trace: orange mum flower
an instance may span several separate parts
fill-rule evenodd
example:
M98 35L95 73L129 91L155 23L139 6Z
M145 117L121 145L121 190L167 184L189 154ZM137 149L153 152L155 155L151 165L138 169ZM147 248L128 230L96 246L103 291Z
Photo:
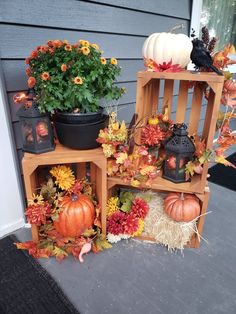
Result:
M82 85L83 83L83 81L81 77L75 77L73 81L74 83L78 85Z
M71 51L72 50L72 46L69 44L68 44L63 48L67 51Z
M81 48L81 50L84 55L88 55L90 53L90 49L89 48L84 46L84 47Z
M62 64L61 66L61 70L62 72L66 72L67 68L67 65L66 64Z
M36 79L33 77L29 77L28 80L28 86L29 88L33 88L34 87L36 83Z
M50 39L47 43L47 44L49 47L53 47L53 41L51 40Z
M30 60L30 58L26 58L25 60L25 64L29 64Z
M38 57L38 52L35 50L31 52L30 58L34 59Z
M117 59L113 58L111 58L110 63L114 65L117 65L118 61L117 63Z
M101 59L100 57L101 63L105 65L106 63L106 58L102 57Z
M61 40L54 40L53 42L53 46L56 48L60 48L62 45L63 44Z
M31 72L29 67L25 69L25 72L27 76L30 76Z
M39 50L41 53L46 53L48 49L49 48L45 46L41 46L40 45Z
M43 72L41 75L41 79L45 81L50 79L50 76L48 72Z
M55 49L53 48L49 48L48 50L50 54L53 54L55 51Z

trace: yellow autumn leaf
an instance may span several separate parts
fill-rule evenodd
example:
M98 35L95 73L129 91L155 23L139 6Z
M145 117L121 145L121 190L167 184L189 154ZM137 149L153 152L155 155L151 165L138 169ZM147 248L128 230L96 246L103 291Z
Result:
M128 154L124 152L125 153L119 153L118 157L116 159L116 164L123 164L128 157Z

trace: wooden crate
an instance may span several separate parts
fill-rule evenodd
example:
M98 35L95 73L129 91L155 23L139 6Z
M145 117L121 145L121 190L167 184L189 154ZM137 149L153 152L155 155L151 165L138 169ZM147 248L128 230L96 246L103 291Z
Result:
M219 76L214 73L210 73L204 72L196 74L189 71L185 71L177 73L154 72L142 71L137 73L137 89L136 106L137 120L146 119L158 111L161 112L162 110L160 103L162 102L162 106L168 106L168 111L171 119L172 106L174 94L177 99L176 114L173 120L177 123L187 123L189 135L198 134L205 140L206 148L210 149L212 146L220 103L224 79L224 76ZM202 175L195 175L191 182L176 184L166 180L161 177L161 172L153 184L153 188L174 191L196 193L204 193L206 183L208 167L207 163L205 162ZM210 89L203 126L200 134L198 129L204 96L204 92L203 83L207 83ZM195 83L192 96L191 108L187 108L189 93L189 84ZM136 135L135 142L140 144L140 138L141 134L139 130ZM189 121L186 121L186 113L190 109ZM178 80L179 87L176 92L174 86ZM163 95L160 95L161 86L163 86ZM162 96L162 101L160 101L160 96Z
M39 182L37 172L40 166L45 166L63 164L70 164L74 163L77 164L77 177L84 177L86 173L85 165L86 161L90 163L91 173L91 182L94 182L94 191L98 199L98 201L101 206L102 236L106 237L106 212L105 210L107 198L107 182L106 177L107 161L101 148L80 151L67 148L57 143L55 151L37 155L28 153L25 153L22 162L23 173L26 193L27 198L31 198L37 187L39 187ZM32 225L32 238L36 243L39 239L37 225Z
M197 248L201 245L200 244L202 236L204 223L205 219L205 215L207 210L210 192L209 187L205 187L204 192L204 193L197 194L199 193L191 193L194 194L198 197L201 207L200 217L197 222L198 235L196 234L193 235L191 241L185 246L188 247L193 248ZM108 197L114 196L116 189L121 187L126 188L128 187L135 190L142 190L144 191L148 189L144 187L143 188L139 187L137 188L132 187L127 183L121 182L123 181L110 180L110 178L108 178ZM141 240L151 241L157 243L159 243L155 240L154 236L141 236L143 235L136 237ZM152 186L151 189L157 192L169 192L165 189L162 189L161 187L157 189ZM174 191L173 190L169 190L170 193L170 191Z

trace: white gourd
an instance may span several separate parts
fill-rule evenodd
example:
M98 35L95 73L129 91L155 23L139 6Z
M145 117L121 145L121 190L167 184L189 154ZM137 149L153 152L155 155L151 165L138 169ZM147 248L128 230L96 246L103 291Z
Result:
M191 40L187 35L183 34L161 33L154 33L149 36L145 41L143 45L142 51L143 57L147 59L151 59L158 64L163 64L163 61L167 63L172 60L172 64L179 64L183 69L190 61L190 56L192 49L192 44Z

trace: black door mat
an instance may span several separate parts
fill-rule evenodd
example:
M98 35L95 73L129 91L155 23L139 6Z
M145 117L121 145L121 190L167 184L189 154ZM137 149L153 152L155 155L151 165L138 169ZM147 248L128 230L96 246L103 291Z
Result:
M24 251L18 250L14 244L14 242L20 242L13 236L9 236L0 240L0 313L3 314L69 314L77 314L79 313L67 298L54 280L39 263Z
M210 176L208 179L208 181L232 190L236 192L236 169L222 165L223 164L217 164L209 169L208 174L209 172ZM236 152L228 157L227 156L227 160L236 165Z

